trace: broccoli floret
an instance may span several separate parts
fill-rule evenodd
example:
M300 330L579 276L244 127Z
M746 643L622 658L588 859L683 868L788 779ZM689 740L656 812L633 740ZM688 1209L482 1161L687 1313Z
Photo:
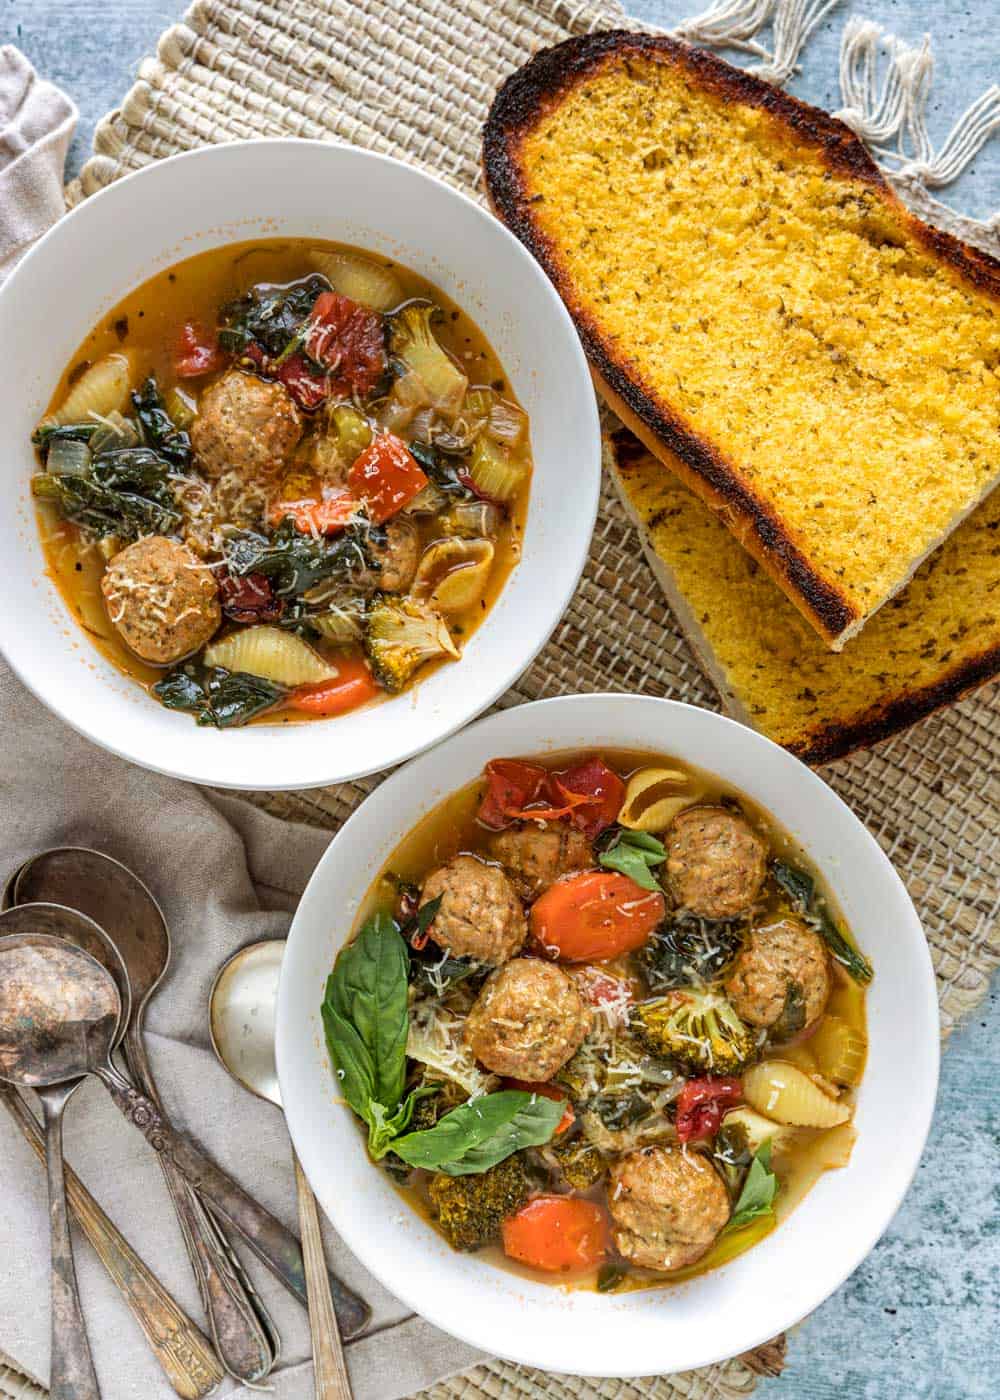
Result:
M603 1177L608 1169L603 1154L583 1137L578 1137L569 1143L559 1145L553 1144L551 1150L559 1165L562 1176L568 1186L576 1190L587 1190Z
M464 1176L433 1175L429 1184L429 1192L441 1230L454 1249L462 1251L474 1251L498 1239L503 1220L516 1212L528 1200L532 1187L522 1154L514 1154L483 1173Z
M631 1027L646 1048L654 1055L673 1060L692 1069L722 1075L737 1073L754 1054L755 1048L753 1037L726 999L715 992L690 988L675 990L663 996L641 1003L632 1010Z
M376 681L391 694L403 689L418 669L432 660L446 655L456 659L460 654L443 619L428 606L408 598L380 596L374 600L367 614L364 643L367 657Z

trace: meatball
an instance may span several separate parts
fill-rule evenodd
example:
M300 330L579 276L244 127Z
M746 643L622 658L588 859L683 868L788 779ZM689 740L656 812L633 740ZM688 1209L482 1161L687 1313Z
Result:
M463 1033L466 1047L483 1066L497 1074L539 1083L547 1081L573 1056L589 1030L590 1016L571 978L557 966L536 958L515 958L489 976L468 1016Z
M527 927L522 907L510 880L503 870L472 855L463 854L455 857L427 877L422 890L422 904L441 897L441 903L428 931L432 939L455 957L467 957L489 964L502 964L519 952L525 940Z
M517 827L497 833L490 841L491 854L508 869L522 894L529 899L536 898L559 878L567 874L589 868L595 863L591 844L583 833L560 822L544 829L535 822L526 822Z
M108 566L100 583L110 620L130 649L143 660L160 666L176 662L203 647L222 621L217 586L212 574L186 545L164 537L148 536L133 543L117 554Z
M749 939L737 957L727 977L726 993L734 1009L744 1022L757 1026L774 1028L785 1036L796 1034L822 1014L830 993L831 981L826 949L820 936L799 919L790 917L753 930Z
M201 397L198 414L191 428L191 440L202 471L211 478L219 477L230 469L236 469L247 483L268 486L279 476L302 435L302 421L297 407L283 386L231 369L207 389Z
M384 592L403 593L408 590L416 572L420 551L419 535L415 523L405 516L396 516L385 525L386 539L384 545L372 541L371 552L380 569L378 585Z
M730 1217L729 1195L720 1177L705 1157L673 1146L649 1146L630 1153L612 1166L608 1186L608 1203L615 1246L622 1255L637 1265L668 1272L693 1264L706 1253Z
M766 876L767 845L741 814L723 807L695 806L680 811L668 830L666 872L668 884L677 906L698 916L715 920L735 917L749 909L759 894Z

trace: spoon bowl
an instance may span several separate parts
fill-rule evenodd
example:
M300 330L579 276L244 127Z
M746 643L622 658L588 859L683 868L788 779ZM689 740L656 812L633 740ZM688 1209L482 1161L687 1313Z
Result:
M16 934L40 934L60 939L81 949L101 964L114 980L121 1003L121 1013L114 1040L115 1047L119 1044L125 1033L130 1018L132 1001L129 978L121 955L105 931L91 918L75 909L52 903L17 904L0 912L0 937Z
M125 963L132 992L131 1020L140 1023L145 1006L167 969L171 952L169 932L163 915L151 892L131 870L105 853L85 848L64 847L47 850L26 861L10 878L2 896L15 906L43 902L66 906L87 916L104 929Z
M121 1019L122 1003L112 975L85 950L50 934L23 932L0 938L0 1078L23 1088L42 1088L79 1079L108 1062Z
M217 1057L234 1079L251 1092L281 1108L282 1102L277 1076L274 1043L276 1002L284 944L283 940L265 940L240 949L220 968L210 992L210 1036Z

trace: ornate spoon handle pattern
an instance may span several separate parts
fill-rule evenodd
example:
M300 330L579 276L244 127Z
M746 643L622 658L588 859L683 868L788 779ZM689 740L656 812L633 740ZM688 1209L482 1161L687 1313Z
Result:
M67 1201L80 1226L138 1322L152 1350L174 1390L184 1400L200 1400L219 1384L225 1375L207 1339L156 1278L68 1165L65 1171ZM44 1162L44 1141L37 1121L14 1089L0 1084L0 1098L40 1161Z

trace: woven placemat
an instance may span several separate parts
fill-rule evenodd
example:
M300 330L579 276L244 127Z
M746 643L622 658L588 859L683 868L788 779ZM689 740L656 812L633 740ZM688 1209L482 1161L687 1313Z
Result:
M264 135L337 138L411 159L466 190L477 188L480 129L490 100L502 78L539 47L623 20L615 0L493 0L196 0L182 22L166 32L121 107L99 124L94 155L67 193L70 204L154 160L207 143ZM994 687L874 749L826 768L824 775L873 832L902 875L924 921L937 973L944 1035L984 997L1000 954L998 864L1000 837L1000 688ZM610 486L606 483L590 557L579 590L546 650L501 702L501 707L573 691L618 690L673 697L714 709L719 705L652 580L635 534ZM680 1376L626 1382L553 1377L496 1361L424 1392L425 1400L472 1400L476 1397L572 1397L583 1400L738 1397L753 1390L754 1371L736 1360ZM381 780L378 775L354 783L297 793L261 793L253 799L273 813L334 829ZM0 1392L20 1399L45 1393L1 1364Z

